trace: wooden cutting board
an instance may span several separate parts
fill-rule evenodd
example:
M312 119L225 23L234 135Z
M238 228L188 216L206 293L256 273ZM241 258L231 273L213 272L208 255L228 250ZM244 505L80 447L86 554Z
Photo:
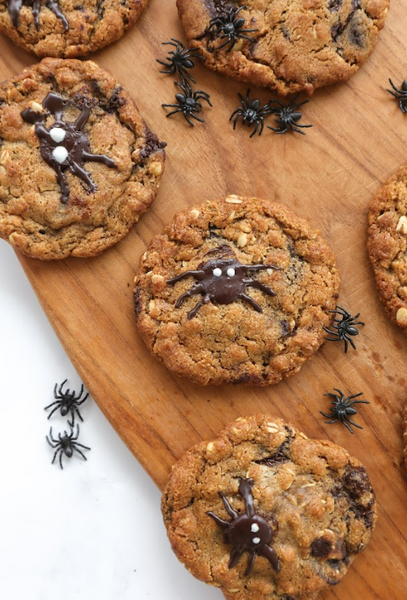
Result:
M359 557L341 585L320 595L323 600L405 600L407 596L407 485L400 468L402 452L400 412L406 400L407 340L385 316L377 295L366 251L366 211L373 193L407 158L407 119L386 91L389 76L399 85L407 75L407 15L403 3L393 0L387 23L374 54L351 81L317 92L303 112L303 124L313 123L306 136L294 134L278 136L266 129L261 137L249 138L249 130L239 125L235 133L227 119L238 104L237 92L245 93L247 87L197 66L194 72L199 88L209 92L214 106L205 110L205 124L190 128L179 115L167 120L160 103L173 102L175 90L172 77L160 75L155 58L165 56L166 50L160 43L172 37L185 40L179 23L174 0L153 0L136 27L117 43L91 57L114 74L132 94L151 128L168 142L166 171L161 189L151 210L122 242L96 259L47 262L18 257L47 315L81 377L109 421L160 488L164 486L173 462L194 443L215 437L223 425L241 415L266 411L292 422L311 437L327 438L345 447L367 465L377 494L380 520L369 548ZM340 303L367 323L356 340L358 349L345 355L341 344L328 343L292 378L271 388L225 387L199 387L175 377L151 357L135 331L132 302L132 282L139 259L150 240L179 209L232 193L259 196L281 201L319 228L335 250L342 278ZM335 387L350 395L362 391L371 404L361 406L357 421L365 427L352 435L341 425L326 425L319 411L328 409L329 400L322 395ZM0 37L0 79L4 79L35 63L35 59ZM257 89L252 96L267 101L271 94Z

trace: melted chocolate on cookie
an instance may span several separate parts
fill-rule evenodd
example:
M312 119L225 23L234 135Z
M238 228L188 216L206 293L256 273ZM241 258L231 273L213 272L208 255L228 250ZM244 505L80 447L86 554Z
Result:
M253 479L241 479L239 487L239 493L243 498L245 505L245 514L238 514L231 506L225 496L219 492L227 512L232 517L232 521L225 521L212 512L206 513L210 516L224 529L224 542L233 546L230 557L229 569L233 568L246 550L250 553L245 574L247 577L251 572L257 555L263 556L268 559L270 563L278 573L280 570L280 562L273 548L269 545L275 533L270 525L265 519L255 512L253 503L252 488L254 484Z
M91 111L91 105L87 99L83 97L83 104L79 106L63 99L60 95L50 92L43 101L42 105L47 111L43 113L34 111L30 107L21 112L22 118L27 122L35 125L35 131L40 140L40 148L42 157L56 172L58 182L61 188L61 202L68 203L70 190L64 171L68 169L88 185L92 193L97 189L89 174L84 168L84 162L89 161L104 163L108 168L117 168L116 163L105 155L91 154L88 134L83 129L89 118ZM70 103L81 110L79 117L73 122L64 121L64 112ZM48 130L43 122L51 115L55 117L55 122Z
M34 16L37 32L40 28L39 21L39 15L41 7L41 0L8 0L8 10L12 23L15 28L18 28L20 12L23 5L32 6L32 11ZM45 6L49 8L62 22L66 32L69 28L69 24L65 16L61 11L57 0L45 0Z

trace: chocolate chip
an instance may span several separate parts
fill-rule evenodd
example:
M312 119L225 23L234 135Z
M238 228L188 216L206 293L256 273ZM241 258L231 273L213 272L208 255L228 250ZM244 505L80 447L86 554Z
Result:
M330 552L332 547L330 541L323 538L316 538L311 544L311 552L312 556L320 558L326 557Z

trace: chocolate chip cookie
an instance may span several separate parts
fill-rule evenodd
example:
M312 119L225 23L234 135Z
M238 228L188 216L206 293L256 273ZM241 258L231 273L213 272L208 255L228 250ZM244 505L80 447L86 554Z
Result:
M69 256L88 257L98 254L124 237L153 201L159 186L165 159L162 143L146 126L129 94L123 90L114 77L92 62L47 58L40 63L0 85L0 236L26 255L42 259L61 259Z
M369 223L368 236L368 250L375 274L377 288L386 310L391 319L407 334L407 194L407 165L405 165L383 185L371 203L368 218Z
M310 95L316 88L349 79L367 59L373 50L377 40L378 33L383 26L389 7L389 0L252 0L238 1L216 0L177 0L179 14L186 34L191 44L201 50L206 65L231 77L258 86L268 87L282 95L303 91Z
M0 30L18 45L40 57L50 56L71 58L84 56L101 48L119 39L136 21L147 4L148 0L84 0L78 4L64 0L0 0Z
M171 370L200 384L244 383L262 385L278 383L282 377L297 372L305 360L314 354L325 339L324 327L331 323L339 288L339 277L332 251L316 231L282 205L270 201L231 195L226 198L178 213L160 236L155 237L141 260L134 291L137 326L149 349Z
M162 511L170 542L177 556L194 576L212 585L220 586L227 600L313 600L321 590L336 585L343 578L356 555L364 549L369 540L377 518L374 492L364 467L344 449L328 441L313 440L280 419L264 414L239 419L228 425L214 441L201 443L185 454L173 469L162 499Z

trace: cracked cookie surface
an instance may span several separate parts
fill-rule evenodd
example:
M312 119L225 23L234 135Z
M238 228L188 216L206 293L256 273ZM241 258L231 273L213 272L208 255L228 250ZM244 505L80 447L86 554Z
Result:
M376 282L380 297L390 318L407 334L407 177L407 165L405 165L382 186L372 201L370 206L368 218L369 225L368 232L368 250L370 259L373 266Z
M232 195L221 200L213 201L177 214L161 235L156 236L141 259L134 292L137 327L151 352L163 362L167 368L200 384L244 383L262 385L278 383L282 377L297 372L307 358L313 355L323 342L325 335L323 328L331 323L339 288L339 276L332 251L316 231L282 205L270 201Z
M353 559L368 543L377 518L375 495L364 467L344 449L328 441L309 439L291 425L269 415L256 415L239 419L228 425L214 441L201 443L190 450L174 466L162 498L162 511L171 546L179 559L194 576L210 584L220 587L228 600L313 600L321 590L336 585L346 573ZM260 527L248 521L250 528L243 534L240 525L239 544L248 544L249 549L241 553L235 565L230 564L236 533L230 530L230 523L247 520L243 514L261 517ZM256 551L261 542L263 520L268 523L272 532L270 544L278 560L279 569L274 568L262 551ZM251 480L252 512L242 497L242 483L246 485ZM251 573L246 572L250 551L255 553ZM221 527L213 518L213 513L226 523ZM236 514L232 516L224 500Z
M0 85L0 236L26 255L42 259L61 259L70 256L85 257L97 255L124 237L153 201L158 189L165 162L164 146L145 124L129 94L123 90L115 78L92 62L47 58L40 63Z
M79 4L64 0L0 0L0 30L18 45L40 57L50 56L72 58L84 56L118 40L137 20L149 0L84 0Z
M379 31L383 28L389 5L389 0L249 0L241 1L211 0L177 0L178 9L184 29L190 43L201 50L206 65L231 77L258 86L268 87L282 95L303 91L310 94L317 88L349 79L365 61L374 49ZM244 6L234 20L245 19L243 24L234 31L255 30L246 34L252 41L239 37L232 37L232 43L219 49L227 40L226 35L234 30L227 15Z

